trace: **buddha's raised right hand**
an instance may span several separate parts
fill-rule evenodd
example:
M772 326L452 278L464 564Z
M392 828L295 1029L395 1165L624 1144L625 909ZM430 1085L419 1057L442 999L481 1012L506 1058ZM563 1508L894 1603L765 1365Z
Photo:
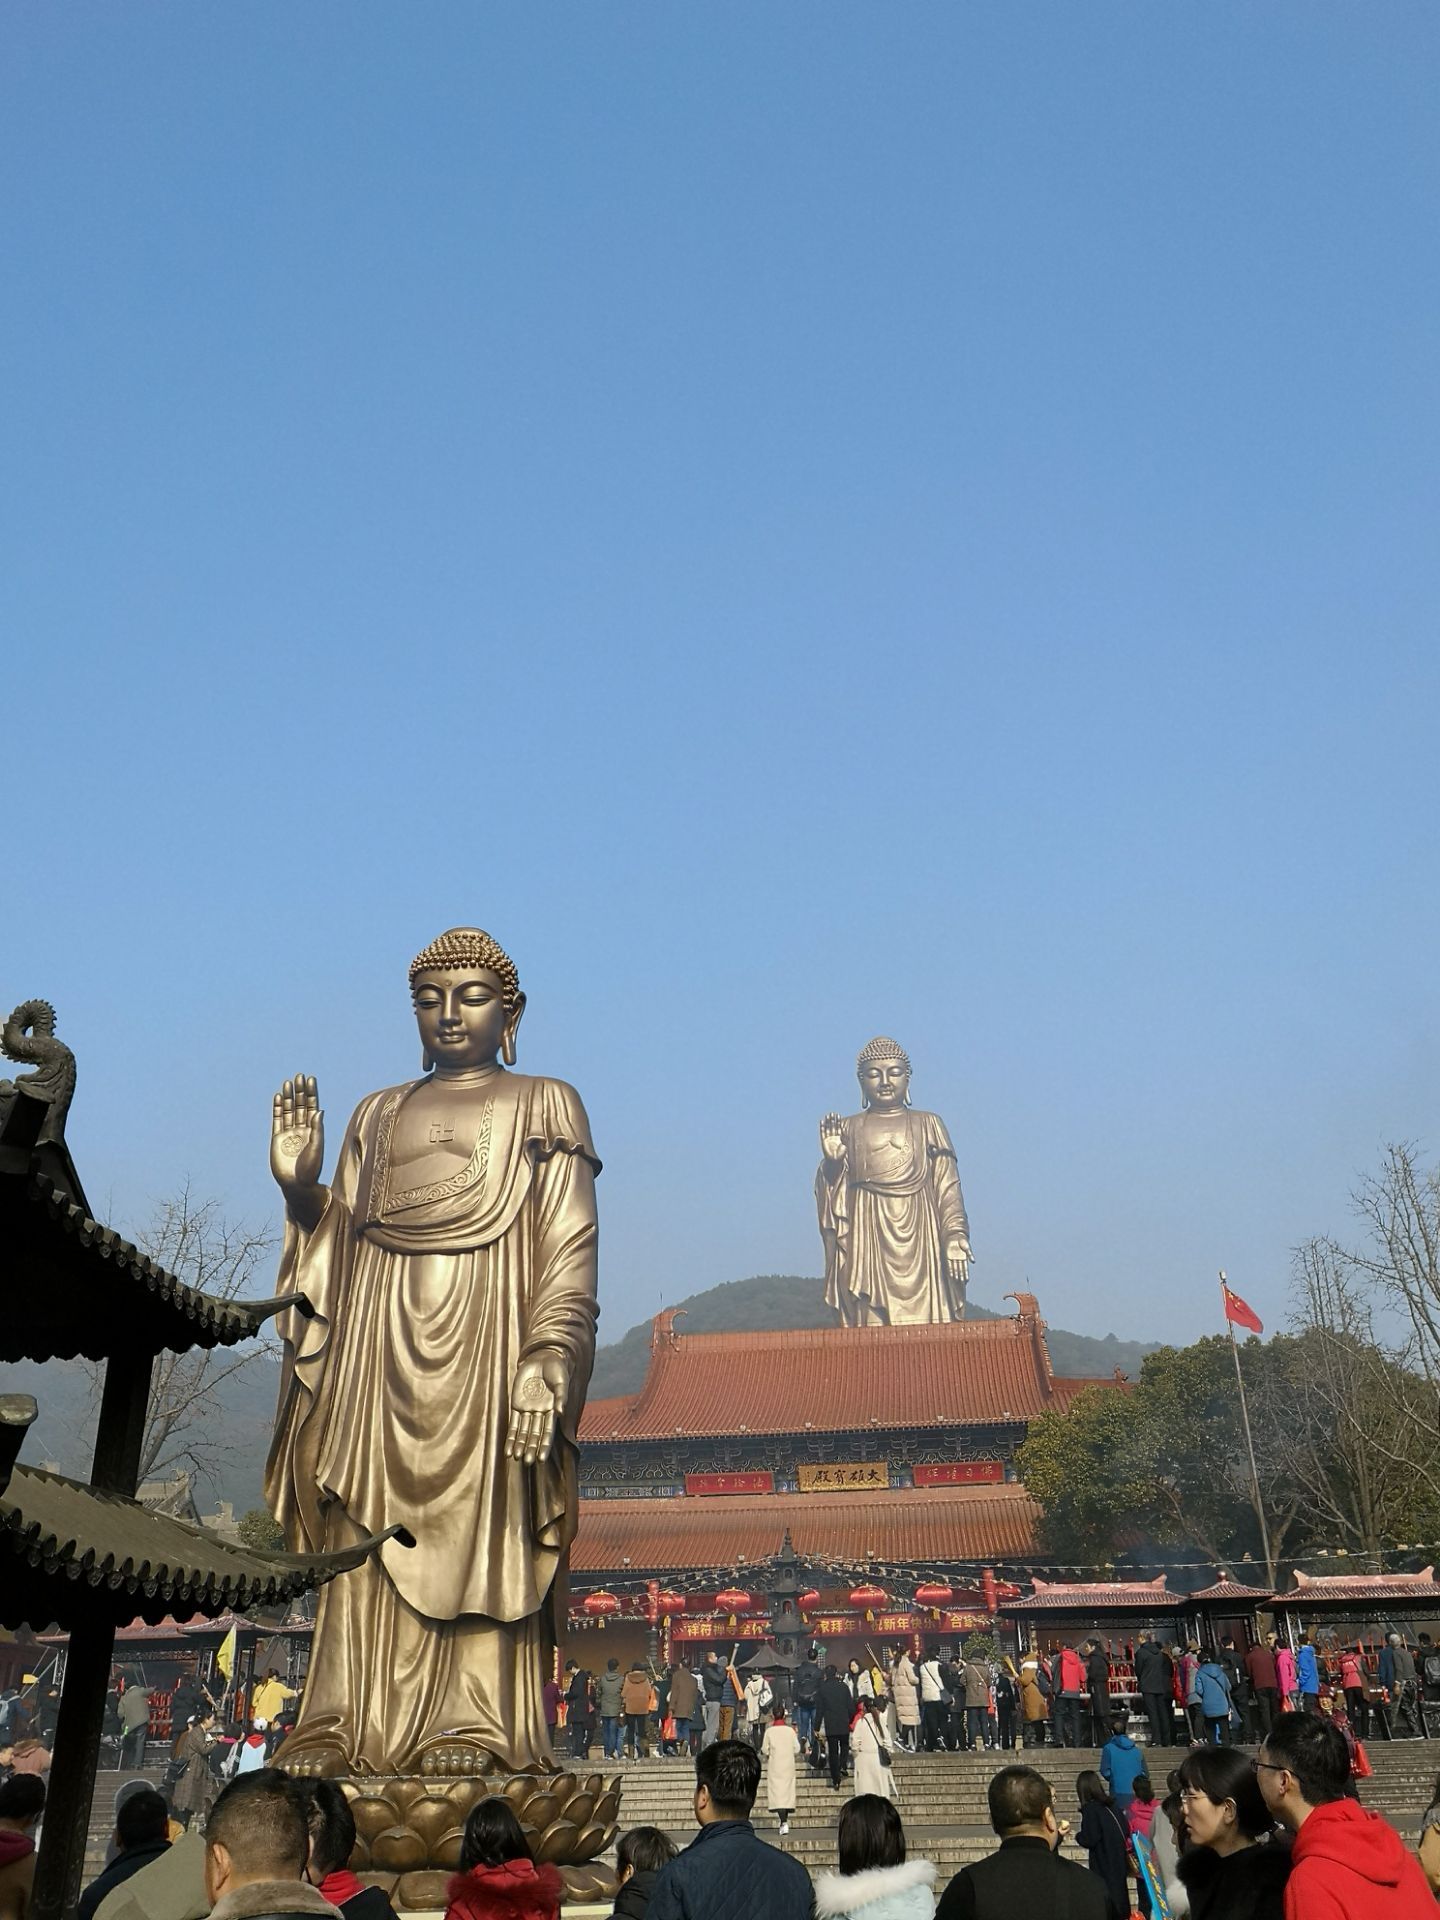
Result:
M318 1103L316 1078L298 1074L274 1094L270 1159L272 1175L285 1193L288 1201L318 1186L323 1165L324 1149L323 1115Z
M820 1122L820 1135L822 1155L827 1160L833 1162L838 1161L843 1157L844 1147L843 1122L839 1114L829 1113Z

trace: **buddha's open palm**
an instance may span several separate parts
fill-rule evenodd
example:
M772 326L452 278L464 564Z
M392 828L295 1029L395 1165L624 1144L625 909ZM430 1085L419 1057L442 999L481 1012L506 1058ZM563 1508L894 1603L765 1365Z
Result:
M270 1161L272 1174L283 1190L311 1188L318 1184L323 1166L324 1150L323 1114L319 1108L316 1078L298 1074L274 1094Z
M830 1112L820 1122L820 1134L822 1153L827 1160L837 1161L842 1157L844 1149L843 1123L840 1115Z

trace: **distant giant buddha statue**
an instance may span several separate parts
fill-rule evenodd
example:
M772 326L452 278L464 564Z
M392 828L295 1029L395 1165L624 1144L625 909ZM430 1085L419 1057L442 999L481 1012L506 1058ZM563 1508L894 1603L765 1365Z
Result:
M911 1062L895 1041L876 1037L863 1050L856 1061L863 1110L847 1117L827 1113L820 1126L822 1160L814 1186L825 1253L826 1299L848 1326L946 1322L963 1319L970 1252L969 1232L954 1150L944 1123L936 1114L909 1108Z

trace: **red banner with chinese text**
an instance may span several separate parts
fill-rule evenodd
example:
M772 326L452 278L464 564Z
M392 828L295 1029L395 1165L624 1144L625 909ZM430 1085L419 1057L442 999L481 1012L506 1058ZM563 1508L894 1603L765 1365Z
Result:
M712 1619L672 1619L671 1638L677 1642L717 1641L726 1642L765 1640L770 1636L770 1624L764 1620L738 1620L732 1628L726 1617Z
M981 1460L922 1465L913 1467L913 1478L915 1486L954 1486L976 1484L995 1484L1004 1482L1004 1465L1002 1461Z
M774 1474L767 1471L749 1471L725 1473L688 1473L683 1477L686 1496L698 1496L732 1494L769 1494L774 1492Z

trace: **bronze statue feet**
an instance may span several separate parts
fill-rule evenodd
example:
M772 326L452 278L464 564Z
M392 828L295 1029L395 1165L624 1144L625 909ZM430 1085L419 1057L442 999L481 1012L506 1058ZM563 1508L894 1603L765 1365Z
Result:
M355 1769L348 1755L335 1743L320 1739L305 1741L292 1736L278 1747L271 1763L295 1777L304 1778L331 1778L350 1775Z
M472 1777L502 1771L494 1753L476 1741L462 1736L449 1736L428 1742L419 1749L410 1766L423 1777L454 1778Z

